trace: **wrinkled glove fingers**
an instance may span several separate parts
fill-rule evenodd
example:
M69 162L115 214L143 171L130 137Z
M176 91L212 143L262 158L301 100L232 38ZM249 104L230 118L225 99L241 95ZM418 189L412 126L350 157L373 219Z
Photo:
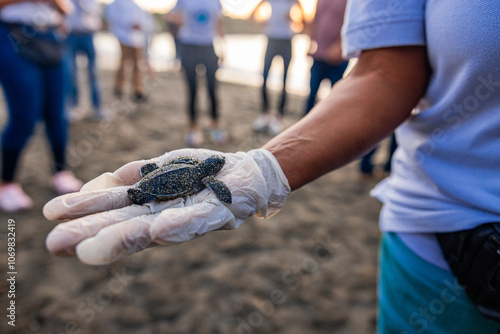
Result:
M127 207L111 211L104 212L88 216L57 225L48 235L46 241L46 248L53 254L59 256L75 256L75 246L82 241L95 235L102 229L106 227L132 218L151 213L151 209L147 206L132 205Z
M43 210L43 213L46 218L50 220L60 220L78 218L83 216L100 212L112 210L128 206L132 203L128 196L127 192L128 186L122 186L108 189L84 192L72 193L55 198L46 204Z
M128 185L133 185L141 179L140 170L142 166L148 163L154 162L159 159L152 159L150 160L143 160L131 162L121 167L112 173L104 173L99 176L88 182L82 187L81 191L90 191L110 188Z
M119 223L106 227L101 230L93 237L86 239L76 246L76 253L80 261L87 264L94 265L105 265L115 261L122 257L142 250L154 245L150 236L150 225L153 221L156 215L144 215Z
M229 209L217 200L214 200L190 205L183 208L172 208L164 211L157 215L151 226L151 237L156 243L165 245L167 244L184 242L199 236L203 235L209 231L228 228L234 224L234 216Z

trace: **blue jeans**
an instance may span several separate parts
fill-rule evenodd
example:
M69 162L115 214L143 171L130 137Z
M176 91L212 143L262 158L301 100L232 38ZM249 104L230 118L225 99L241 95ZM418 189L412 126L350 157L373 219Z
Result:
M374 167L372 161L373 156L376 152L379 146L377 146L363 156L360 162L360 169L361 173L366 174L372 174ZM388 158L384 166L384 172L391 172L392 157L397 147L397 144L394 132L391 136L391 140L388 154Z
M67 123L64 116L64 80L65 76L63 62L51 67L44 67L31 62L23 58L14 51L11 36L10 27L0 22L0 82L5 94L8 110L8 120L3 132L1 145L2 153L2 181L10 181L14 179L15 170L21 153L39 120L44 120L46 131L55 161L55 167L57 171L64 169L65 165L65 150L67 142Z
M78 54L84 54L88 61L87 70L92 102L92 106L96 109L100 108L101 101L100 96L96 71L96 54L93 41L93 33L87 33L73 32L68 37L67 44L68 42L68 61L67 65L69 74L68 97L70 105L74 106L78 105L78 99L79 95L78 88L78 80L77 76L78 70L76 62L76 58Z
M306 105L305 114L307 114L314 106L316 102L316 97L321 83L324 79L328 79L331 83L332 87L337 81L341 79L347 67L348 62L344 62L340 64L333 65L321 60L314 60L313 64L310 71L310 93Z
M459 334L477 333L486 334L497 334L500 328L500 323L488 319L482 316L468 298L466 292L458 284L452 273L431 264L412 252L395 233L383 233L380 254L380 265L378 289L379 309L378 334L406 334L413 333L446 334L450 333Z

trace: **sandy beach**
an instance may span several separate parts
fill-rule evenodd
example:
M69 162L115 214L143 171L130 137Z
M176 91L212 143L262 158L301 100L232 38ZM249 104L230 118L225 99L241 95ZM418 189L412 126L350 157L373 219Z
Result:
M380 204L367 194L377 181L361 181L358 176L357 161L292 193L281 213L268 220L249 219L237 230L212 233L188 243L168 248L156 247L103 267L87 266L72 258L55 258L44 247L45 236L56 224L45 219L41 213L43 205L56 195L50 184L50 154L41 124L22 157L18 178L35 202L35 207L28 212L9 214L1 213L0 252L2 279L0 283L0 333L65 333L142 334L165 333L180 334L319 333L374 333L376 318L376 266L379 235L377 220ZM183 148L187 123L184 81L180 72L165 71L147 79L149 98L147 103L137 105L126 98L118 101L111 96L113 72L100 70L101 87L106 105L114 113L112 121L96 121L86 118L72 123L68 164L77 176L87 181L106 171L112 171L129 161L157 156L167 151ZM222 125L230 134L230 141L220 147L207 141L203 147L224 151L250 150L264 144L271 137L253 133L252 124L259 111L259 88L220 81L219 92ZM7 275L7 222L10 218L15 221L16 243L16 282L15 289L16 327L9 326L6 311L9 301ZM301 118L305 96L290 94L285 122L289 126ZM202 125L208 125L205 89L200 89L200 117ZM5 106L3 100L0 104L1 126L5 123ZM277 102L277 92L273 90L273 104Z

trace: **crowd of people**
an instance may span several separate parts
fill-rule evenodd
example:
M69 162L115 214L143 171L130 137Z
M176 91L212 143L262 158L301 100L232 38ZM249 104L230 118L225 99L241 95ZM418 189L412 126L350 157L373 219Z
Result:
M0 188L0 209L9 212L32 208L33 202L15 179L19 157L38 120L42 118L47 126L47 133L54 156L54 188L59 194L78 191L82 184L66 167L68 123L88 115L97 121L111 118L112 114L103 101L96 62L97 56L94 37L103 27L103 21L119 43L121 55L114 82L113 96L119 100L128 96L136 103L147 103L147 89L144 82L148 66L148 48L156 28L154 15L140 8L134 0L117 0L107 5L91 0L53 0L41 3L36 1L2 0L0 10L0 23L5 31L5 36L17 36L17 48L12 48L5 37L2 45L5 70L0 76L8 105L9 117L2 135L2 182ZM204 132L199 125L197 108L198 82L197 66L202 64L205 69L211 121L208 131L211 143L223 144L228 141L228 133L220 126L216 72L223 59L223 45L214 48L214 41L224 36L223 9L219 0L206 1L178 0L175 6L163 19L174 39L176 56L181 64L187 86L186 109L189 121L184 142L190 147L200 147L204 141ZM291 27L291 10L296 6L304 19L304 12L298 0L271 0L271 14L264 27L268 42L264 57L261 111L253 125L255 131L276 135L284 129L283 121L287 97L287 74L292 55L292 38L295 33ZM340 49L340 31L346 1L320 1L314 22L303 22L311 39L310 55L315 59L311 71L311 92L303 114L308 112L315 103L319 85L323 79L329 79L332 85L341 78L347 63L338 53ZM267 81L273 59L278 56L284 61L281 96L275 115L269 103ZM78 74L80 56L86 59L86 70L91 110L85 110L82 105ZM24 87L30 87L39 98L29 102L18 97L25 92ZM9 81L15 68L23 75ZM127 82L127 77L131 78L129 95ZM329 20L328 15L334 15L335 20ZM259 8L263 1L254 8Z

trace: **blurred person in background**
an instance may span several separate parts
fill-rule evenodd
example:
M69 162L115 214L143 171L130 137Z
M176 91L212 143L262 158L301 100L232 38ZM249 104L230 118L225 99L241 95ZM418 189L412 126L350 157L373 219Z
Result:
M214 49L214 40L216 36L223 37L222 17L222 7L219 0L178 0L176 6L168 15L168 19L171 23L180 27L178 34L178 51L182 67L184 71L188 89L188 110L189 124L188 133L185 140L188 146L200 146L204 140L203 132L199 124L196 108L197 92L197 65L204 65L210 104L211 123L209 129L210 140L218 144L224 144L228 138L226 133L220 128L216 73L219 65L219 59Z
M71 3L62 0L46 1L28 1L0 0L0 80L6 99L8 111L8 119L2 134L1 150L2 158L0 193L0 210L11 212L32 208L33 201L15 180L15 176L22 151L40 119L44 120L46 130L54 160L55 173L52 179L52 185L59 194L78 191L83 184L67 168L66 162L67 132L67 123L65 117L65 102L63 50L66 37L61 28L64 22L64 18L72 9Z
M144 82L145 60L147 41L148 37L154 28L151 15L143 10L132 0L117 0L106 6L105 13L106 18L109 22L110 30L119 41L121 49L121 58L119 67L116 76L114 90L114 95L120 98L123 94L126 74L131 66L133 91L132 99L139 103L147 100Z
M145 31L145 35L144 58L144 64L146 68L147 73L150 77L155 75L155 71L152 65L151 60L151 47L153 42L153 38L155 34L157 29L155 20L153 14L147 11L143 11L145 15L144 17L145 27L148 27Z
M374 175L373 172L375 167L372 160L380 145L377 145L371 150L362 157L360 161L360 174L361 178L367 180L372 179ZM397 143L395 133L390 136L390 142L388 148L387 156L386 161L383 167L383 176L387 176L390 174L391 170L392 161L392 157L397 147Z
M302 18L304 17L302 8L298 0L268 0L271 7L271 15L266 25L266 34L268 41L264 58L263 77L263 82L261 94L262 99L261 114L254 123L254 131L261 132L265 131L274 136L283 130L283 117L285 113L285 108L287 96L286 87L286 83L288 71L292 56L292 38L294 33L291 27L291 19L290 14L293 6L297 5L302 12ZM269 102L267 83L269 73L273 60L277 55L281 57L283 61L283 83L277 116L272 114ZM260 3L252 15L254 18L256 11L260 5Z
M315 105L318 91L323 80L328 79L332 87L339 79L341 79L347 67L348 62L342 58L341 35L341 28L343 24L346 5L346 0L318 0L315 14L313 22L307 28L308 33L311 41L310 49L308 54L312 57L313 61L310 71L310 92L307 100L304 114L307 114Z
M75 9L67 18L66 22L70 32L67 41L69 50L68 61L68 68L70 80L68 90L68 97L70 118L79 118L82 113L78 108L79 100L78 77L78 65L76 60L78 55L84 55L87 60L87 70L92 106L92 116L96 119L101 119L105 117L105 113L102 104L101 96L99 89L96 67L96 55L93 38L95 32L102 28L101 11L101 5L94 0L71 0Z

